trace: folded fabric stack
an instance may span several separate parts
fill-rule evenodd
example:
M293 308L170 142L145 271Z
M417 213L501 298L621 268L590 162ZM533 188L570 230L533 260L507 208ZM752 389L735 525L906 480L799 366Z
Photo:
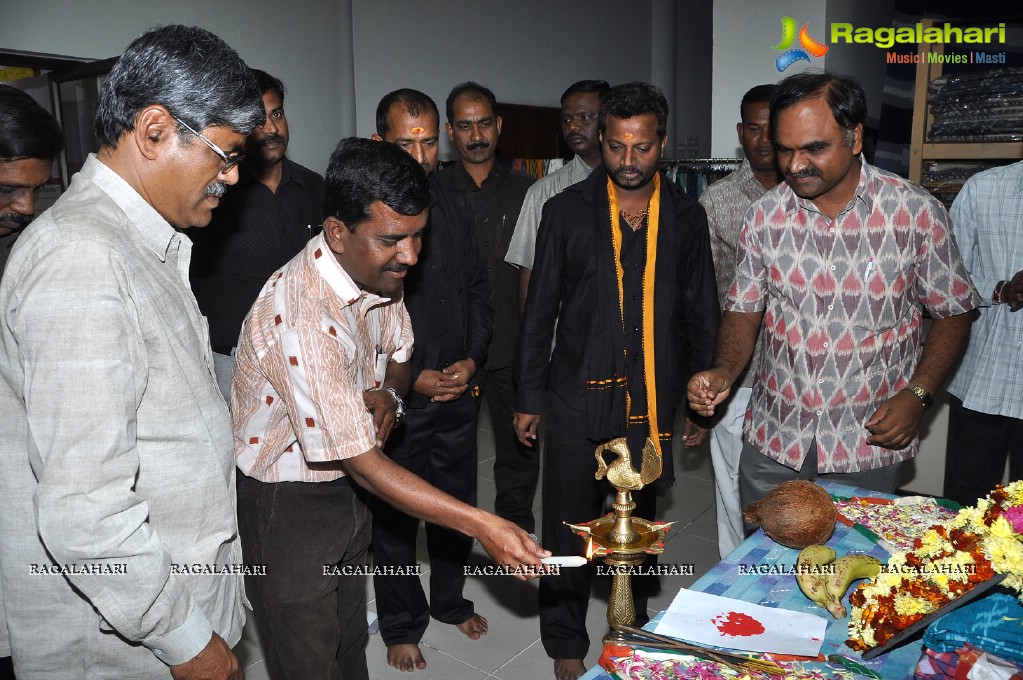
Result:
M1023 141L1023 68L1000 68L966 74L946 74L934 79L929 85L928 100L934 117L928 140L932 142L971 141Z
M955 651L967 643L1012 661L1023 663L1023 605L1018 598L1003 591L996 591L964 606L935 621L928 629L924 637L924 646L940 652Z
M1014 666L1023 673L1023 607L1017 597L1002 591L995 591L944 616L933 623L924 635L924 651L913 678L921 680L932 680L966 677L964 665L972 665L983 651L1006 662L1007 667Z
M996 162L969 162L927 161L923 165L921 185L945 205L946 209L950 209L951 205L967 179L978 172L1002 165L1006 165L1014 161L1010 158Z

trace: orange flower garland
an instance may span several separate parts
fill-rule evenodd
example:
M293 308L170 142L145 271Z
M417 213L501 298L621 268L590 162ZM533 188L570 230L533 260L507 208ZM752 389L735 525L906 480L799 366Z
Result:
M949 525L935 525L915 541L912 550L893 554L879 576L859 586L850 597L852 608L847 645L860 652L886 643L899 632L998 574L1007 574L1002 584L1023 594L1023 527L1017 519L1023 515L1023 480L998 488L974 507L964 508Z

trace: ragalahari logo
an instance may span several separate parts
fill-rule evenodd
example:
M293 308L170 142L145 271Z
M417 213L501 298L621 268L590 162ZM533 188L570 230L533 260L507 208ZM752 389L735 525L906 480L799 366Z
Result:
M786 16L781 19L782 29L782 40L772 49L784 52L776 58L776 67L779 72L783 72L797 61L803 60L810 62L810 56L819 58L826 54L829 48L810 37L808 30L808 24L804 24L798 34L798 40L801 48L789 49L797 39L797 22L791 17Z

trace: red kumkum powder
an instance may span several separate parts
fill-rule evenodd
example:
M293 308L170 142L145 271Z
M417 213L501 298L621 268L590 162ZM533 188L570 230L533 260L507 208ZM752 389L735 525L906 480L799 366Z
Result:
M754 636L764 633L765 629L762 623L746 614L732 611L726 614L718 615L711 620L722 634L735 637L742 636Z

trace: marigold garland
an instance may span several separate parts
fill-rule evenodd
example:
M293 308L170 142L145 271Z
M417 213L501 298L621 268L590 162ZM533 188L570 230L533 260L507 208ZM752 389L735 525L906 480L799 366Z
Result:
M950 523L933 526L915 541L912 550L896 553L889 558L887 568L873 580L860 585L849 597L852 607L847 645L860 652L886 643L898 633L997 574L1005 574L1002 585L1018 592L1023 600L1023 479L1003 487L999 486L975 506L962 509Z

